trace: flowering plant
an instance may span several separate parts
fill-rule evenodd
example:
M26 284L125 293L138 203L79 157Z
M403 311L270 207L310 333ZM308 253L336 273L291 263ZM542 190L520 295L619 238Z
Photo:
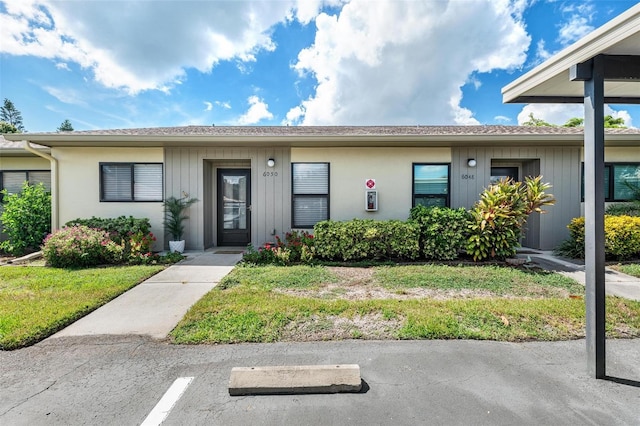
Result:
M263 246L256 249L250 244L244 254L243 259L244 262L258 265L265 264L288 265L301 262L308 263L312 261L315 255L314 240L312 235L304 231L292 231L285 234L284 240L276 236L276 243L265 243Z

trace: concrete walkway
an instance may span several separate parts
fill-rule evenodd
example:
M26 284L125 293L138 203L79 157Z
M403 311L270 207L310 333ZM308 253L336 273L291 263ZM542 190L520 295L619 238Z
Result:
M586 282L584 265L570 262L554 256L552 252L546 251L531 251L527 250L518 254L518 258L525 258L536 264L546 270L554 271L571 278L584 285ZM605 291L607 295L611 295L633 300L640 301L640 278L630 276L614 270L610 268L606 268L605 273Z
M241 249L218 249L214 251L186 253L187 259L164 270L50 337L51 339L69 336L110 335L146 335L159 339L165 338L183 317L191 306L219 283L222 278L229 273L241 258Z

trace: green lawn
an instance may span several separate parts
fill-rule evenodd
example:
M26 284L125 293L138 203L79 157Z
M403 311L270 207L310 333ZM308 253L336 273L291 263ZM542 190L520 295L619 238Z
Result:
M553 273L533 273L510 268L479 266L423 266L379 267L361 270L349 269L358 276L350 277L339 268L298 266L290 267L238 267L215 289L194 305L171 335L176 343L212 343L267 342L294 340L321 340L351 338L378 339L485 339L507 341L576 339L583 337L585 325L584 287L567 278ZM609 337L640 337L640 303L616 298L607 298L607 332Z
M132 266L71 270L32 266L0 266L0 349L7 350L30 345L47 337L141 282L161 270L163 266Z

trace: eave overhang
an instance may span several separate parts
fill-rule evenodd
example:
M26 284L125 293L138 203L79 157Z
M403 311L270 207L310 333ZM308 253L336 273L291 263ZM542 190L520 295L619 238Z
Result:
M582 132L566 133L536 133L528 134L466 134L436 135L335 135L299 136L267 135L228 136L160 135L80 135L34 134L8 135L6 139L14 141L28 140L33 143L53 148L72 147L163 148L212 146L257 147L434 147L477 146L506 146L531 144L550 146L580 146L584 138ZM640 132L625 132L607 135L607 143L616 146L636 146L640 144Z

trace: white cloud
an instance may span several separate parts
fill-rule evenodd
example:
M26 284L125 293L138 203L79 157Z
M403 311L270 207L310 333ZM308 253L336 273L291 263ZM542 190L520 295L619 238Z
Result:
M511 122L511 118L506 116L499 115L494 117L494 120L500 122L504 122L506 123Z
M215 101L215 105L220 107L224 109L231 109L231 105L230 102Z
M41 88L50 95L55 98L60 102L72 105L77 105L85 107L89 104L83 99L83 94L74 89L68 88L63 89L51 86L45 86Z
M224 60L254 61L256 52L262 49L271 50L275 48L268 31L273 25L286 19L295 4L293 0L272 1L266 0L223 2L198 2L189 7L178 1L121 1L117 2L95 1L16 0L5 2L6 13L0 13L0 52L15 55L30 55L54 60L58 62L73 62L92 71L96 80L106 87L124 90L132 94L145 90L155 89L167 92L184 78L186 69L192 68L208 73L217 62Z
M568 45L582 38L594 30L594 27L590 25L590 20L588 17L577 15L573 15L568 22L565 23L560 29L558 38L561 44Z
M545 121L551 124L559 125L563 125L570 119L575 117L584 118L584 106L581 104L527 104L516 117L519 125L529 120L529 116L532 112L534 117ZM605 105L605 115L611 115L615 118L623 117L626 127L633 127L633 123L632 118L628 111L624 110L619 111L612 109L609 105Z
M257 96L250 96L247 100L249 104L249 108L245 114L238 118L237 123L239 125L249 125L256 124L265 119L272 119L273 115L268 109L268 105L261 99Z
M461 96L460 89L474 72L488 72L498 69L515 69L524 63L530 39L518 16L526 2L502 0L488 2L472 1L378 1L354 0L343 6L336 16L322 13L316 18L317 33L313 46L301 51L294 66L301 76L307 76L317 81L315 93L289 111L285 123L313 125L336 124L409 124L451 123L466 124L477 123L471 111L460 106Z
M539 64L543 62L553 55L546 49L546 44L544 40L539 40L536 46L536 55L535 64Z
M569 15L568 21L561 25L559 29L558 40L564 47L582 38L594 30L594 28L591 24L593 18L594 6L590 0L580 2L565 3L560 11L565 15Z
M625 110L620 110L618 111L614 110L607 105L605 108L605 115L608 114L612 115L613 118L621 118L624 120L625 126L630 128L634 127L632 118L629 112Z
M205 107L204 111L211 111L213 108L213 104L210 102L206 101L202 102L204 103Z

